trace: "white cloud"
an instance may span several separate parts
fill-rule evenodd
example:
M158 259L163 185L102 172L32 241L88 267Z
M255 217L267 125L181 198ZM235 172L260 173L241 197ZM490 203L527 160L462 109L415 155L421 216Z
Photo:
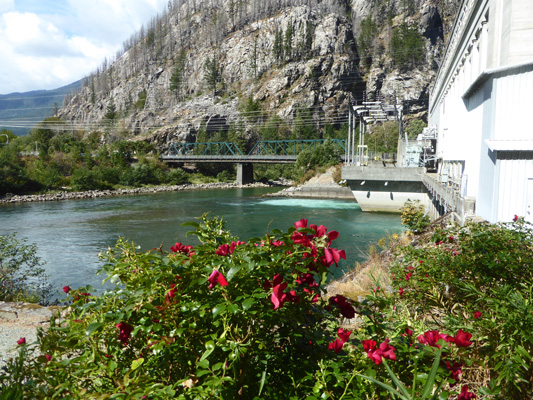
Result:
M4 13L4 12L13 10L15 9L15 5L14 0L0 0L0 13Z
M86 76L102 63L105 57L110 57L121 47L123 42L128 38L152 17L163 10L169 0L73 0L44 2L29 0L22 0L16 4L11 0L0 0L0 64L0 93L56 88L73 82Z
M66 54L76 55L79 54L79 50L69 44L69 41L64 32L61 32L54 24L44 20L35 14L10 12L3 15L4 36L7 41L13 48L15 54L31 56L54 56Z

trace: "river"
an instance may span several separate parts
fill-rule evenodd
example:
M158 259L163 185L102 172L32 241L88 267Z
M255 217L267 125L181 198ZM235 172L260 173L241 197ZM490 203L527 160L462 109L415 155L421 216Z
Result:
M98 257L99 253L114 245L120 236L137 243L143 250L161 246L167 249L176 242L195 245L195 237L185 235L192 227L181 227L183 223L193 220L206 212L223 217L229 230L242 240L263 235L269 230L276 228L286 230L297 220L304 218L317 225L324 225L330 230L336 230L341 234L334 244L347 252L347 260L342 262L335 273L337 278L357 262L363 261L369 245L375 243L385 235L401 231L400 216L396 214L363 213L355 202L332 200L263 197L262 195L280 190L276 188L249 188L221 190L197 190L53 202L27 203L0 206L0 231L2 235L16 233L17 238L37 245L39 255L45 262L50 281L58 291L66 285L76 288L89 284L94 287L93 294L103 290L101 283L104 276L95 274L102 264Z

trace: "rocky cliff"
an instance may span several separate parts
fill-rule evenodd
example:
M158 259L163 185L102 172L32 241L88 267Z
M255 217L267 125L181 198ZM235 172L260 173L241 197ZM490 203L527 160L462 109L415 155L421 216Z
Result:
M428 90L444 48L445 34L449 31L460 0L290 0L173 0L162 13L128 41L115 60L108 60L86 80L81 90L68 96L58 115L86 130L107 132L105 140L115 137L132 137L155 142L163 148L173 141L194 141L202 129L207 135L222 131L233 131L246 137L262 135L272 127L281 135L288 135L298 128L311 128L316 136L323 135L326 126L337 128L347 122L347 110L350 102L382 96L388 101L403 102L411 113L423 116L428 100ZM411 48L407 44L413 35L416 40Z

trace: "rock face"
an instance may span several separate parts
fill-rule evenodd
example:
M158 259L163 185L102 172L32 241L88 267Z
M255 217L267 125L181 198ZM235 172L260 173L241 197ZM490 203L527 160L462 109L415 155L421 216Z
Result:
M107 132L107 138L133 136L138 140L149 140L164 149L172 141L194 141L201 130L211 133L233 129L246 136L258 136L274 117L286 124L289 131L297 119L314 128L319 137L327 124L338 128L347 121L347 112L350 102L382 94L390 100L406 101L415 113L426 109L428 101L428 89L444 46L444 35L460 0L353 0L349 3L340 1L292 0L238 2L234 0L175 0L169 2L167 9L144 29L134 35L114 62L107 62L86 80L83 88L67 98L58 116L90 131ZM402 23L412 26L423 36L424 60L408 71L398 69L391 60L388 50L393 30ZM370 17L377 25L371 65L360 63L361 21Z

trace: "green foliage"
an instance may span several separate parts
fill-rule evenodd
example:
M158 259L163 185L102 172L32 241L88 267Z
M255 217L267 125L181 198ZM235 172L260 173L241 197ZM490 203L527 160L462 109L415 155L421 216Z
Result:
M176 243L169 253L160 248L142 252L133 244L122 240L108 252L103 270L115 288L98 297L89 295L87 287L68 291L69 307L61 322L52 318L50 329L40 334L37 344L21 344L18 358L8 362L0 376L0 390L13 398L84 398L271 399L383 399L426 400L484 398L518 399L532 397L533 303L532 299L533 273L529 267L533 262L533 227L518 217L512 224L468 224L463 227L449 227L419 238L417 247L397 244L394 250L397 256L391 267L392 288L383 289L377 280L371 293L356 302L339 295L322 298L334 261L343 255L331 246L338 233L300 221L285 232L274 230L263 237L240 242L226 230L221 219L202 217L200 223L189 223L200 245L194 247ZM351 318L358 314L358 330L338 329L339 317Z
M4 195L8 193L18 194L22 194L40 190L41 186L40 184L29 177L28 173L24 168L17 160L13 160L1 153L0 156L0 195Z
M276 27L274 44L273 45L273 55L276 60L277 60L278 64L281 64L284 60L283 34L282 30L277 27Z
M376 41L379 31L376 23L371 16L367 16L361 20L361 32L357 42L358 46L359 56L364 66L370 66L372 63L372 58L376 49Z
M405 132L407 133L409 139L416 139L418 135L422 133L423 130L427 125L423 120L419 119L415 119L411 121L410 121L405 128Z
M298 109L295 117L293 123L293 129L291 139L314 139L318 136L315 128L313 125L313 115L311 109L302 107Z
M70 309L63 322L52 320L50 329L39 337L38 346L41 356L26 356L23 366L25 379L22 385L10 374L0 374L4 392L16 387L24 392L24 398L47 398L68 396L73 399L102 397L139 399L143 397L190 399L196 398L249 399L255 398L270 399L331 395L342 396L345 378L319 388L315 374L325 368L339 371L338 376L349 370L334 360L327 344L336 333L338 308L326 309L328 302L319 298L329 274L327 265L304 255L309 251L305 244L295 243L292 238L308 238L321 258L335 250L329 245L336 235L321 228L308 229L302 224L297 232L294 227L287 232L275 231L262 238L250 239L248 243L239 242L225 229L221 220L204 217L193 233L201 243L193 249L177 243L173 252L160 251L138 252L133 244L121 241L108 252L104 269L108 280L116 283L116 288L98 297L89 295L86 288L69 291ZM21 352L31 353L32 345L21 345Z
M8 144L11 141L17 138L17 134L16 136L12 131L4 129L3 128L0 132L0 146Z
M338 139L345 140L348 136L348 124L346 123L338 128L337 130L334 125L329 124L325 124L324 129L324 138L329 139ZM357 131L358 131L359 127L356 127Z
M190 178L189 174L182 169L180 168L173 168L168 171L165 175L164 182L168 184L174 185L178 185L190 183Z
M138 97L135 105L137 109L141 110L144 109L146 102L147 97L147 93L146 90L142 90L142 91L138 93Z
M101 176L97 169L90 169L82 167L75 170L71 178L71 188L76 191L80 191L97 190L110 188L101 180Z
M218 56L217 54L213 54L212 57L208 56L204 64L204 78L206 85L208 89L212 90L213 96L217 95L219 89L222 89L223 85L223 81L221 67L219 63Z
M426 214L425 207L421 205L419 200L412 201L408 200L402 207L400 210L401 212L401 220L402 224L408 227L412 231L416 233L423 231L430 223L429 215Z
M37 250L35 245L28 245L24 240L20 241L13 235L2 235L0 238L0 301L12 302L17 301L33 302L37 303L46 304L51 293L51 287L47 280L47 275L42 267L43 263L40 258L36 255Z
M41 159L40 159L30 165L28 169L30 178L35 181L39 183L42 188L48 190L55 188L60 187L62 183L62 176L59 164L54 161L45 162Z
M53 130L46 127L48 123L49 124L63 124L64 122L60 119L56 117L47 118L33 130L31 132L27 140L33 148L37 147L40 153L40 157L47 157L51 141L55 134Z
M384 123L379 123L373 126L371 135L366 136L365 140L370 150L373 150L378 153L396 153L398 144L398 129L395 122L389 121Z
M249 65L249 70L251 77L255 80L259 79L258 78L258 54L257 43L257 39L255 39L254 42L254 46L252 52L250 56Z
M282 164L258 164L254 166L254 178L256 181L260 181L264 182L277 180L280 178L292 179L294 174L294 169L292 165Z
M461 227L452 227L436 230L429 240L416 248L406 247L400 250L401 257L391 270L395 277L394 286L402 289L402 299L411 315L426 316L426 323L432 323L436 328L462 329L471 333L473 338L479 338L470 361L481 367L470 374L463 370L465 380L476 380L480 385L490 381L489 387L480 388L480 393L499 396L496 398L531 398L533 383L531 372L533 368L533 299L531 293L533 282L533 271L528 267L533 261L533 227L518 217L513 223L494 224L484 223L471 223Z
M174 67L170 81L170 90L178 96L181 90L184 76L185 69L186 53L185 49L182 48L179 53L176 63Z
M409 26L405 23L404 23L394 29L390 45L390 54L394 63L399 69L404 70L418 66L424 60L424 40L422 36L418 31L417 26Z
M217 174L217 180L220 182L228 182L233 181L236 179L236 175L234 171L226 170L223 171Z
M87 140L81 140L79 135L68 131L55 133L50 129L40 127L27 136L14 138L8 145L0 147L0 196L8 193L21 194L34 193L43 190L60 189L70 185L72 189L77 191L111 189L117 185L136 186L151 184L179 184L187 182L188 178L184 171L168 174L168 167L157 159L158 155L153 144L142 141L135 142L123 140L116 141L109 145L99 146L101 133L96 131L89 135ZM42 149L40 157L20 157L20 151L36 148ZM136 157L138 161L138 168L131 167ZM54 118L54 122L61 123Z
M307 149L299 154L294 167L295 175L299 178L303 176L308 171L318 167L326 167L338 164L341 161L342 151L335 146L331 141L327 140L314 149Z
M49 143L50 147L50 151L54 152L73 153L84 153L87 148L87 144L79 139L77 136L69 132L59 133L53 136Z
M288 139L291 134L290 128L279 116L275 115L267 120L266 122L260 126L259 132L259 136L264 140L281 140Z
M117 117L118 116L116 106L113 99L112 97L106 108L106 113L104 117L107 120L111 122L115 120Z
M289 60L292 59L293 53L293 47L292 43L293 39L293 25L292 20L289 20L286 27L285 31L283 48L284 52L285 59Z
M260 110L261 112L261 102L259 101L255 101L251 95L243 101L242 100L239 107L241 112L245 113L248 118L252 119L257 118L257 114Z
M312 52L313 41L314 31L314 27L312 21L309 21L306 23L304 36L302 42L302 55L307 59L311 56Z

